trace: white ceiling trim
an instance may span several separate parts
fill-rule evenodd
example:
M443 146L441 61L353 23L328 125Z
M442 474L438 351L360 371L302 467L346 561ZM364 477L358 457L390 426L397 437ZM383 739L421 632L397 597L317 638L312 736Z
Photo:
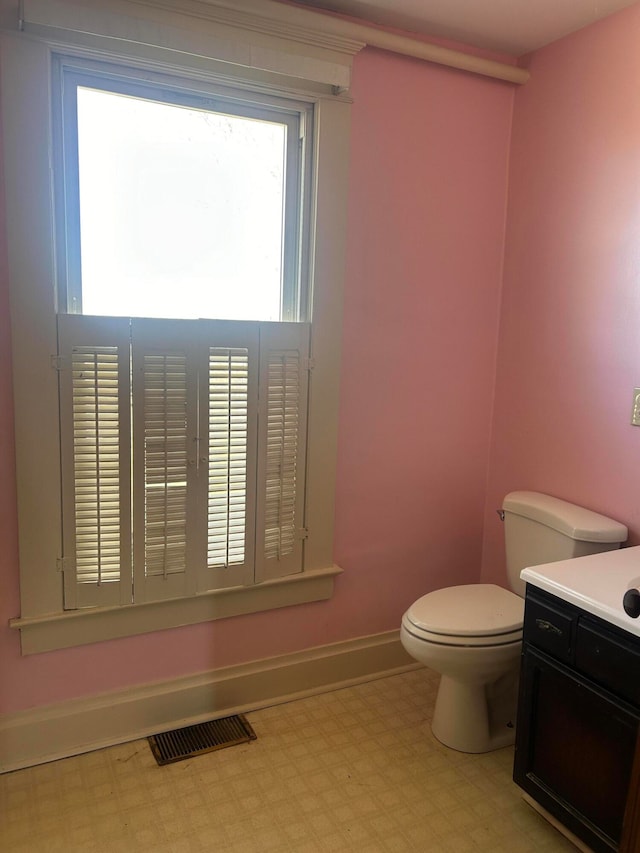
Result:
M313 39L342 39L346 45L368 45L408 56L513 83L524 84L529 78L529 72L515 65L510 65L426 42L419 38L391 33L384 30L317 12L267 0L196 0L180 4L180 11L184 14L192 14L262 32L270 31L287 38L311 43ZM175 10L175 4L169 0L134 0L138 3Z
M186 4L181 3L181 10L198 7L201 14L213 14L219 19L225 16L243 18L250 26L261 27L261 21L268 20L271 26L281 27L288 37L295 38L296 31L312 32L325 38L336 37L424 60L514 83L523 84L529 79L529 72L516 66L482 58L466 53L425 42L421 38L395 34L373 27L313 11L268 0L203 0ZM137 0L155 6L163 0Z
M358 34L371 46L430 62L517 84L525 84L530 76L528 71L520 67L486 59L419 40L360 25L349 25L357 28Z
M25 29L61 27L68 30L130 40L210 56L240 65L287 74L292 74L292 61L275 60L276 53L283 57L294 47L294 62L300 66L300 77L314 76L317 81L331 85L337 93L349 91L352 58L366 45L469 72L517 84L525 83L529 76L525 69L437 45L406 35L398 35L384 30L313 11L268 0L122 0L105 6L93 0L23 0ZM123 33L120 23L123 10L138 21L129 34ZM186 44L183 33L188 27L189 35Z

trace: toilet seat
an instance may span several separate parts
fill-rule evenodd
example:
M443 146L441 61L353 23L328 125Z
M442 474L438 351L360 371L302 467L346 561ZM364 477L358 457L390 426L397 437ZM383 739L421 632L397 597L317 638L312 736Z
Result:
M404 631L421 641L437 645L463 647L491 647L512 644L522 644L522 630L498 635L466 636L438 634L420 629L408 622L405 615L402 624Z
M514 593L492 584L469 584L437 590L419 598L407 611L402 620L403 628L419 640L437 644L453 646L494 646L521 642L524 613L524 601Z

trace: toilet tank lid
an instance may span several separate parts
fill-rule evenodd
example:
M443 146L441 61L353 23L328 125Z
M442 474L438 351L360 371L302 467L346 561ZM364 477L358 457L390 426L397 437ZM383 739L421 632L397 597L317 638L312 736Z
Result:
M514 491L505 496L503 503L503 510L541 523L573 539L588 542L619 543L626 541L628 533L626 526L603 515L554 497L531 491Z

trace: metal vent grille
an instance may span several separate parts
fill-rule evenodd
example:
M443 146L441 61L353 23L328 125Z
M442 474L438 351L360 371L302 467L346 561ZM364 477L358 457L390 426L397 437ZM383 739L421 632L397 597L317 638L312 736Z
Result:
M255 740L257 736L243 714L227 717L151 736L147 739L158 765L164 765L227 747Z

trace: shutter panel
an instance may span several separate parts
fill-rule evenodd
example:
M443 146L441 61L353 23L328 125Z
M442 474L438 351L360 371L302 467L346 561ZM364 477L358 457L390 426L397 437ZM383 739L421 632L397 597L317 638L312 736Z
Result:
M203 350L200 387L200 417L201 457L199 461L201 502L207 514L202 523L206 529L206 559L199 575L198 588L202 590L252 583L255 537L255 497L259 332L258 324L217 321L201 321L201 343Z
M134 509L133 530L134 558L134 593L136 602L180 597L195 593L196 536L197 462L197 375L197 321L133 319L132 324L132 377Z
M309 350L309 326L301 324L107 318L66 315L60 317L60 352L70 367L61 374L65 556L71 569L65 572L66 607L124 604L132 601L132 546L134 561L134 598L137 603L183 597L201 591L250 583L301 571L308 374L305 363Z
M131 603L130 448L129 387L129 320L121 318L102 318L74 315L60 315L58 319L59 334L62 456L64 577L65 607L108 606Z
M310 327L306 324L277 324L261 325L261 414L259 446L258 500L256 579L263 580L303 571L303 531L308 371L305 362L309 355Z
M209 443L208 542L207 556L209 567L227 567L244 563L245 559L247 429L248 354L246 348L210 347L209 352L209 387L208 402L209 410L208 439Z

